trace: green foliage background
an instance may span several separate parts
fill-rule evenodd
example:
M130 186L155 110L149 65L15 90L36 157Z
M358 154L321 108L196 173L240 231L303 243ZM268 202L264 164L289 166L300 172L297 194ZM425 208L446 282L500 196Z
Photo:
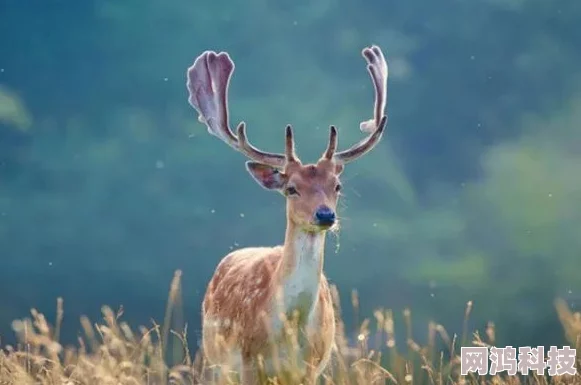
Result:
M517 345L563 343L562 332L552 306L553 297L565 297L574 308L581 289L581 66L581 3L574 0L511 0L309 1L139 0L31 1L1 0L0 11L0 336L10 339L10 321L34 306L49 313L57 296L64 296L69 338L74 338L79 313L96 319L101 304L122 305L128 320L146 324L151 316L161 320L167 286L175 269L184 269L184 308L190 331L199 329L199 308L205 285L219 259L233 247L280 244L285 229L283 199L258 187L245 172L242 157L208 134L187 102L184 71L203 50L228 51L237 65L230 91L232 121L246 120L250 139L259 147L282 152L284 125L293 123L300 157L313 161L324 148L330 123L339 126L341 148L359 140L358 122L371 117L372 89L360 50L371 43L382 46L390 65L387 136L371 154L346 169L340 238L329 242L325 270L348 302L350 290L359 290L363 314L380 305L399 311L409 305L419 325L431 318L458 331L466 302L474 299L473 327L482 327L489 319L497 324L501 343Z

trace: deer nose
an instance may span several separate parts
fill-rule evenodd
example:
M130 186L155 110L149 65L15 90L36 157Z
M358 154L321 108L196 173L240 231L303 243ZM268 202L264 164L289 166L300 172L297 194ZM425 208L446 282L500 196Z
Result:
M335 214L333 210L327 206L323 205L318 207L315 213L315 218L318 225L322 225L329 226L333 225L335 221Z

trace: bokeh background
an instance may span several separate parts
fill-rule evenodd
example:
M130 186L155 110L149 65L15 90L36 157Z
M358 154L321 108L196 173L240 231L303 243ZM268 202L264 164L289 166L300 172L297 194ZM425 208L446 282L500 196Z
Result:
M469 327L482 330L488 321L495 322L499 344L516 346L566 343L552 301L563 297L574 310L581 295L581 2L574 0L447 0L369 1L181 0L50 0L40 1L0 0L0 337L3 343L12 339L11 320L27 315L32 306L53 318L57 297L64 297L65 315L63 338L73 342L80 328L78 318L82 313L98 320L102 304L125 308L124 318L135 325L163 319L169 285L175 269L183 270L183 312L191 338L200 331L200 305L205 286L220 258L235 247L280 244L285 227L283 198L259 188L244 170L244 158L207 133L187 101L185 70L206 49L229 52L237 66L230 88L232 122L247 121L249 138L259 147L282 152L284 126L290 122L295 128L298 152L304 161L314 161L325 148L330 123L338 126L340 149L362 138L358 123L372 116L373 91L360 50L373 43L382 46L390 67L387 135L372 153L346 168L341 209L342 231L328 242L325 271L341 292L346 323L358 320L349 310L351 290L359 291L362 318L378 307L392 308L397 316L408 306L420 337L431 319L456 332L461 329L467 300L475 303Z

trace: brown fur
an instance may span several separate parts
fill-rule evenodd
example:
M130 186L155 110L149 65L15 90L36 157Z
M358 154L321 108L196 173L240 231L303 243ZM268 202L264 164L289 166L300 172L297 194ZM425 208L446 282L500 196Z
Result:
M380 141L388 117L384 114L387 98L387 64L379 46L370 46L361 51L374 86L375 98L373 118L361 124L361 128L369 136L348 149L337 152L337 129L331 125L327 148L317 163L303 166L295 153L292 126L286 125L285 155L262 151L251 145L247 138L244 122L239 123L235 136L229 125L227 98L228 85L234 69L234 63L226 52L204 51L187 71L187 85L190 104L199 112L199 120L205 124L211 133L252 160L245 165L253 178L264 188L281 192L287 197L286 209L287 225L285 241L283 246L247 248L230 253L219 264L208 286L203 305L203 344L206 355L213 363L228 364L230 348L237 351L242 361L241 373L244 385L256 382L254 362L257 355L270 356L270 348L279 347L282 326L278 318L277 299L282 288L291 289L283 295L285 313L300 311L299 326L306 334L299 349L300 359L308 363L304 373L309 381L315 380L327 363L333 344L335 328L333 307L328 283L323 273L324 234L333 223L338 196L339 177L345 164L365 155ZM273 325L278 329L273 331L268 328Z
M293 239L300 234L308 239L322 235L323 239L315 252L320 258L313 274L318 278L318 299L311 304L313 308L295 310L312 310L311 314L305 314L299 326L306 336L310 348L302 357L307 364L305 376L313 378L320 373L328 361L334 343L335 317L328 281L323 273L324 232L328 229L317 228L313 223L313 217L317 207L324 204L335 210L339 193L335 190L338 183L337 169L331 161L323 160L314 165L303 166L299 163L290 163L282 174L285 187L294 186L300 195L287 198L287 229L284 245L273 247L254 247L237 250L224 257L217 267L208 287L203 303L203 344L206 357L214 364L229 364L232 351L239 352L246 365L259 355L269 359L274 344L280 342L281 334L274 335L268 327L278 311L277 293L286 278L292 274L298 263ZM259 181L267 177L260 168ZM310 324L305 317L312 316Z
M283 250L281 246L270 248L247 248L235 251L226 256L218 266L216 272L209 285L203 304L204 321L211 319L230 320L226 325L223 321L218 329L204 327L204 350L207 357L213 363L228 363L228 349L239 348L243 356L250 357L260 354L267 358L272 350L270 338L264 318L268 309L276 308L276 288L274 284L279 279L283 269ZM312 355L309 360L314 367L318 367L328 354L333 344L334 330L334 311L328 281L322 274L320 283L317 324L318 333L310 333L309 341L314 348ZM221 337L227 344L221 347Z

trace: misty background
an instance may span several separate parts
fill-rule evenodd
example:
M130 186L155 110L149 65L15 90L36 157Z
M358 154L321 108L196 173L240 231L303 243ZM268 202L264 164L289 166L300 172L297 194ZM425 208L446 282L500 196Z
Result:
M11 320L28 315L33 306L54 320L57 297L64 297L64 339L74 343L82 313L98 321L102 304L125 308L123 318L135 326L162 320L173 271L183 271L183 311L191 339L200 331L200 306L205 287L219 260L235 247L281 244L285 225L283 197L260 188L244 170L245 158L208 133L187 101L185 70L206 49L229 52L236 65L229 93L232 125L244 119L250 140L261 149L283 152L285 124L293 124L299 157L314 162L325 148L330 124L339 128L339 149L344 149L360 139L359 122L372 117L373 91L360 49L375 43L381 47L389 64L387 130L380 144L364 158L347 166L343 176L344 192L339 211L343 229L327 241L325 272L340 291L346 323L355 328L350 302L351 290L359 291L361 320L378 307L394 309L398 330L403 333L402 311L409 306L420 341L430 319L443 325L451 332L460 331L467 301L474 302L469 328L483 330L489 320L495 323L499 345L561 345L566 342L552 302L557 297L565 298L574 310L581 299L581 2L573 0L502 0L316 1L134 0L34 1L0 0L0 341L12 341Z

